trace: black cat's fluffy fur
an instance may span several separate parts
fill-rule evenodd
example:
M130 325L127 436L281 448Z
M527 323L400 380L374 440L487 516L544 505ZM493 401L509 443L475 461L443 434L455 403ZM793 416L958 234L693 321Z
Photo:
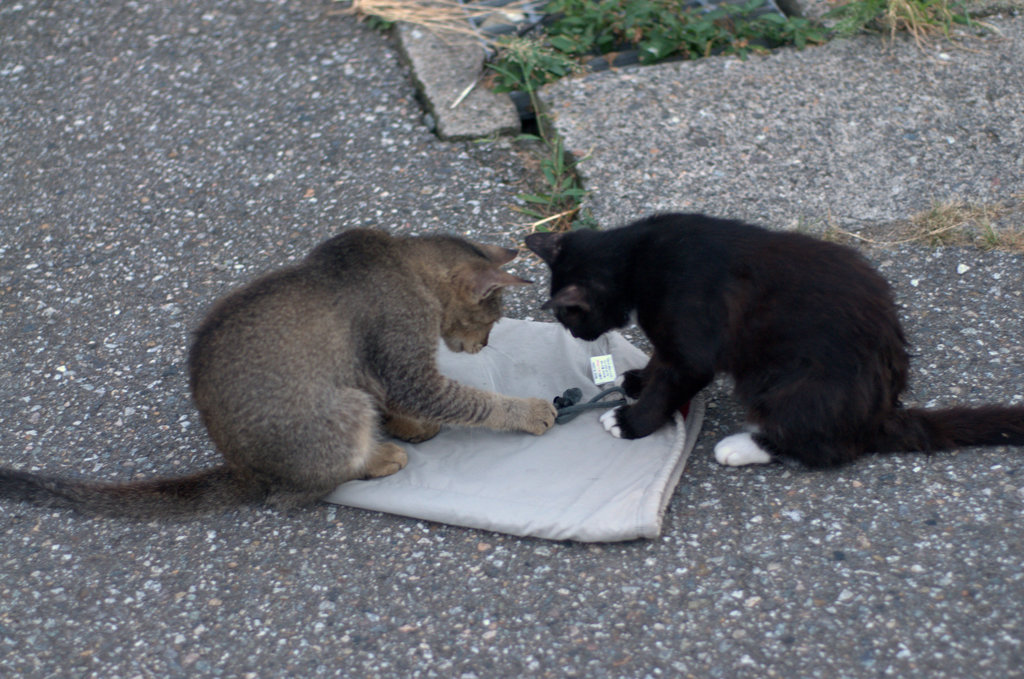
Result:
M889 285L854 249L795 233L770 231L753 225L696 214L664 214L612 230L530 235L526 245L548 263L552 271L551 300L545 304L574 335L587 341L627 323L632 311L655 349L647 367L626 373L624 387L638 401L616 412L619 436L641 438L658 428L720 372L733 376L737 397L747 409L755 443L773 455L795 458L812 467L838 466L868 452L931 451L974 445L1024 445L1024 407L996 406L927 409L901 407L900 398L909 378L907 345Z

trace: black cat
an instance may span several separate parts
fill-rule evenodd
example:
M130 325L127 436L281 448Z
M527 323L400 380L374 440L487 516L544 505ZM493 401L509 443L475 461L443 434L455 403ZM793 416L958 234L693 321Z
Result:
M603 415L604 427L617 437L638 438L651 434L720 372L734 377L736 394L747 410L750 432L726 437L715 446L716 459L727 466L769 462L773 456L793 457L812 467L836 466L868 452L930 451L976 445L1024 445L1024 406L994 406L935 409L903 408L899 402L909 374L907 346L889 285L854 249L795 233L775 232L752 225L695 214L667 214L648 218L614 230L529 235L526 244L552 268L551 298L545 305L574 336L591 341L608 330L626 325L632 312L655 348L647 367L625 373L623 387L636 402Z

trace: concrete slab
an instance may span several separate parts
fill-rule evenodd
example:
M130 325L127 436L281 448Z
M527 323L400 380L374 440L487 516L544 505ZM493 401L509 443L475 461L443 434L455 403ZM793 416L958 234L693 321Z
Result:
M586 187L592 191L588 204L601 226L609 226L655 210L699 210L780 225L831 223L847 229L900 219L929 208L933 202L956 198L981 202L1021 201L1024 186L1024 19L991 18L1000 34L921 49L909 41L866 36L799 51L793 48L751 58L721 57L603 73L560 81L545 89L540 96L567 148L578 156L589 155L579 166Z
M474 39L456 35L441 36L411 24L402 23L397 25L396 32L403 53L410 64L420 98L433 118L436 132L441 139L452 140L475 139L519 132L521 120L509 95L492 92L477 83L483 72L484 50L480 42Z

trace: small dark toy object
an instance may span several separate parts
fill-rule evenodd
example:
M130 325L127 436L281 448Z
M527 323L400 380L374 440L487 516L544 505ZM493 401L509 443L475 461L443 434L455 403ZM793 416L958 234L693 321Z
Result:
M552 400L558 413L555 424L563 424L572 420L584 411L600 408L604 409L626 405L625 391L620 387L612 387L600 392L589 401L581 404L583 393L581 389L573 387L567 390L561 396L557 396ZM604 400L608 395L621 394L620 398L612 400Z

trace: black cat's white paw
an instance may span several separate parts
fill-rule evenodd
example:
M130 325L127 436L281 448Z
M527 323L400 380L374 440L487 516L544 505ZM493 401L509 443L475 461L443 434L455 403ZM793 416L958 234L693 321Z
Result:
M616 408L608 410L600 417L600 421L605 430L611 434L614 438L623 438L623 431L619 422L618 413L621 409L621 406Z
M728 436L724 438L715 445L714 450L715 457L718 463L725 466L742 466L754 464L769 464L772 460L772 456L757 444L750 433L742 433Z
M640 369L632 369L623 373L615 380L615 386L622 387L627 397L633 399L638 399L647 381L645 372Z

